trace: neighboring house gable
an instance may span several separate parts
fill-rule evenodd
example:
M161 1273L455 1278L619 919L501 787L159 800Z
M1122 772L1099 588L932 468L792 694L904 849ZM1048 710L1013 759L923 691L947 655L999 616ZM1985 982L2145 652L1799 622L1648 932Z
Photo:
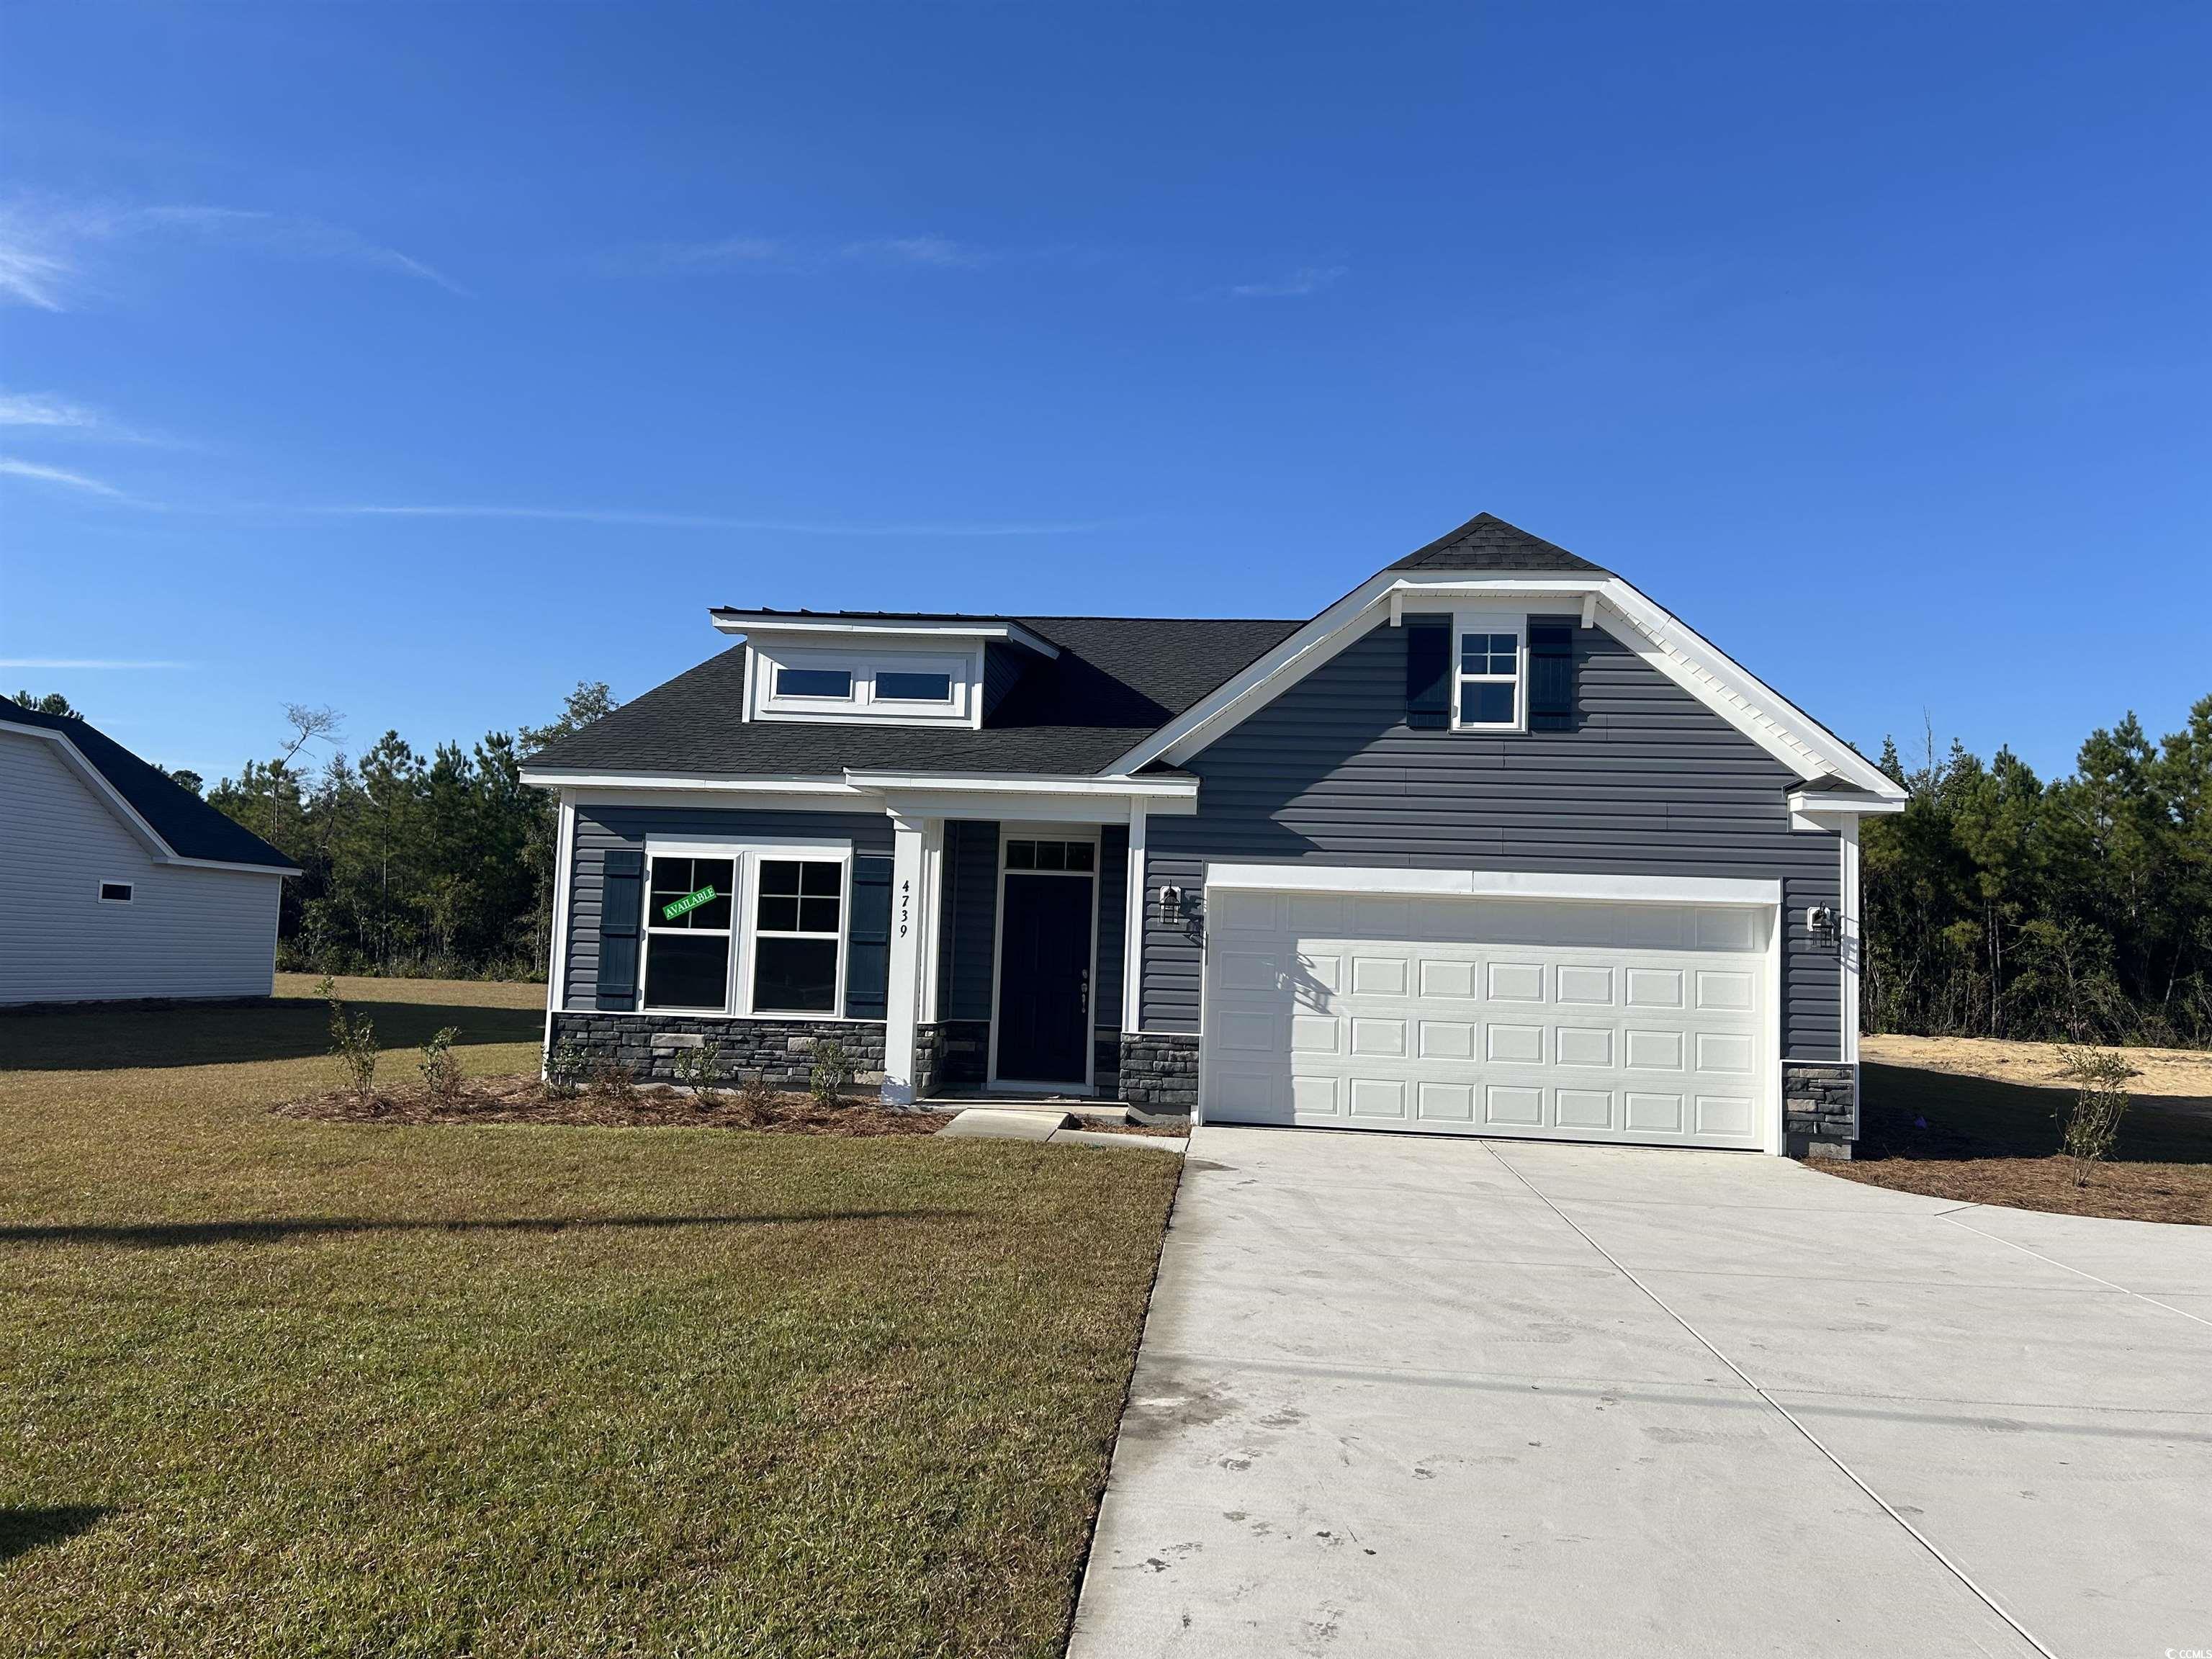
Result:
M198 815L178 811L126 772L125 781L186 844L204 850L261 851L276 864L250 866L186 859L149 830L145 817L118 808L119 796L83 758L75 738L91 728L64 733L1 711L0 716L0 1003L167 997L198 998L267 995L270 990L283 856L224 818L229 835L198 835Z

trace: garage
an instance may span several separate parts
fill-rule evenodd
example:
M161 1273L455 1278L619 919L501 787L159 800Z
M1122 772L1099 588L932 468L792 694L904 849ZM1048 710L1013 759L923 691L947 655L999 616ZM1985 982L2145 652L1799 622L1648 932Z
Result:
M1213 866L1207 877L1200 1101L1204 1117L1215 1121L1771 1151L1779 1147L1776 933L1779 896L1774 883L1718 879L1399 871L1317 871L1292 866Z

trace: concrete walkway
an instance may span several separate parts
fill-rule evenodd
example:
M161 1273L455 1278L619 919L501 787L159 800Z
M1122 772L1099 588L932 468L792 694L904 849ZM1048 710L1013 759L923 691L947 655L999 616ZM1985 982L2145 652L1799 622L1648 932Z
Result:
M2156 1656L2212 1646L2212 1230L1975 1208L1861 1186L1759 1156L1204 1127L1194 1134L1076 1620L1073 1659L1172 1655L1886 1655Z

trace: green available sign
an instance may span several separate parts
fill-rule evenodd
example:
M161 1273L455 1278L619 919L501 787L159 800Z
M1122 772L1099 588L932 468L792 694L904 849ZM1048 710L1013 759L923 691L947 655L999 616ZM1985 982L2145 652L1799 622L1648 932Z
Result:
M718 896L714 887L708 884L664 906L661 911L665 921L673 921L714 900Z

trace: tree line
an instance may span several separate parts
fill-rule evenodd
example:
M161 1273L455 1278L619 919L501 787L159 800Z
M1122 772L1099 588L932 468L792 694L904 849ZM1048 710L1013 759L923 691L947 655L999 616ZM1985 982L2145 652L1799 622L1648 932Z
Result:
M1986 763L1956 744L1942 754L1930 738L1919 763L1908 767L1888 741L1879 764L1910 793L1902 813L1863 820L1864 939L1863 1014L1869 1030L2212 1046L2212 696L2194 706L2185 730L2153 742L2133 715L2084 742L2072 775L2045 782L2006 749ZM391 731L355 759L337 748L338 717L327 708L288 708L289 735L275 754L219 782L205 798L281 849L306 872L285 882L279 957L286 966L326 972L541 976L547 969L556 816L550 797L520 783L522 757L616 706L605 684L584 684L552 723L420 753ZM19 694L18 702L74 714L63 698ZM198 793L198 776L170 774Z
M1863 821L1863 1020L1869 1030L2197 1047L2212 1046L2212 696L2194 704L2185 729L2154 743L2133 714L2083 743L2072 775L2046 782L2006 749L1985 763L1957 744L1941 755L1930 739L1920 763L1907 769L1893 742L1884 744L1881 767L1910 793L1902 813Z

